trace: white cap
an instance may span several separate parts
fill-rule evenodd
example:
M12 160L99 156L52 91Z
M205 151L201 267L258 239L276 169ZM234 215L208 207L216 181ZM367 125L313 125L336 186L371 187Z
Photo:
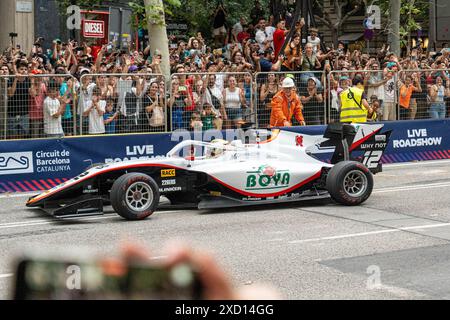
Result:
M288 77L284 79L282 83L282 88L291 88L295 87L295 84L293 79L289 77Z

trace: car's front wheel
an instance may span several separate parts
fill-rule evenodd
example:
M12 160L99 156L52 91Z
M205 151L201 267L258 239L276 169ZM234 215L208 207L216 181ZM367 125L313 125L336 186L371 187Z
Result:
M327 189L333 199L337 202L344 205L351 206L359 205L367 200L371 195L373 188L373 176L369 169L359 162L351 161L345 161L337 164L332 168L328 174L326 182Z
M139 173L128 173L118 178L114 183L111 190L110 197L113 208L119 215L128 220L142 220L150 216L156 209L158 205L160 197L159 189L154 179L147 175Z

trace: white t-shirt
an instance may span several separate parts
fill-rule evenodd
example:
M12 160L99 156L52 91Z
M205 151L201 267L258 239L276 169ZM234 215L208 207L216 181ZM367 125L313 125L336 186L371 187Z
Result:
M89 134L101 134L105 133L105 129L103 115L100 115L97 109L95 108L90 111L89 116ZM106 101L104 100L100 100L99 102L99 106L102 111L105 112L106 105ZM91 100L88 107L91 107L93 102Z
M276 30L276 28L272 26L266 26L265 30L266 36L267 34L266 40L270 41L272 49L274 49L273 44L273 35Z
M395 103L396 92L395 87L395 77L393 77L386 82L384 86L384 101L382 102L391 103Z
M212 95L214 95L223 105L223 97L222 90L220 90L216 85L211 88L212 87L208 87L208 88Z
M267 39L267 35L266 35L265 31L259 29L256 33L255 35L255 39L259 45L261 50L264 50L265 47L264 43Z
M81 85L79 88L80 92L79 91L78 106L78 114L80 114L85 110L86 110L88 104L92 101L92 97L93 91L96 86L96 84L95 83L91 83L87 85L84 90L81 89Z
M44 133L48 135L59 135L64 133L63 130L61 120L61 114L56 118L52 116L59 111L60 107L60 102L58 99L54 99L47 97L44 101L43 109L44 113Z
M220 74L216 74L216 78L215 87L222 92L224 88L224 84L225 76L223 73L218 73ZM216 97L217 97L219 98L220 97L216 95Z
M311 37L312 36L308 36L308 43L312 44L313 46L313 52L316 53L317 53L320 48L321 41L319 37L315 37L314 41Z

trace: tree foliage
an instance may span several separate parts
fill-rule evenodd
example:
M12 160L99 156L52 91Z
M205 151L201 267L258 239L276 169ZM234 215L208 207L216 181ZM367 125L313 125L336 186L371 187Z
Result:
M84 9L94 9L101 6L105 1L99 0L56 0L57 3L60 9L61 13L65 15L67 7L71 6L72 5L76 5L83 8Z
M400 17L400 29L399 34L400 42L402 47L406 47L410 45L408 40L411 34L419 30L422 30L423 26L428 24L429 14L429 0L401 0ZM389 19L389 0L376 0L372 3L379 5L385 18ZM390 24L388 19L384 30L388 33L390 32Z
M188 24L188 31L189 35L194 35L198 30L205 36L210 37L212 32L212 27L213 15L218 4L218 1L198 0L164 0L164 8L166 16L166 20L181 21ZM227 22L230 27L238 21L241 16L246 17L249 21L249 15L254 3L253 1L223 0L223 5L227 12ZM143 18L145 14L144 0L135 0L128 3L133 10L134 15L138 17L138 27L146 29L146 24ZM270 0L261 0L262 8L267 8Z

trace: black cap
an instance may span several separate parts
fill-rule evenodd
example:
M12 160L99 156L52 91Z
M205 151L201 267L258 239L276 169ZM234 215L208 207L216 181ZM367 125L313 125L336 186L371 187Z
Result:
M360 76L355 76L355 78L353 80L353 86L357 86L359 84L364 84L364 81L362 77Z

